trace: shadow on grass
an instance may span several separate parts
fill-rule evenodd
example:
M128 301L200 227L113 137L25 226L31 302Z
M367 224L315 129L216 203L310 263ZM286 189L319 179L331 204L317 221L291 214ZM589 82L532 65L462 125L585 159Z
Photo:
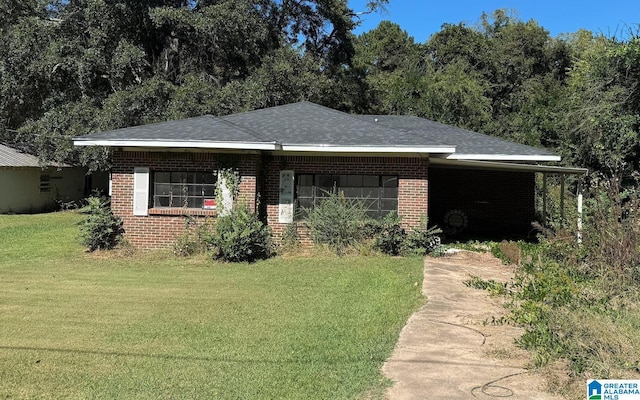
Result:
M293 359L271 360L249 359L239 359L219 357L186 356L176 355L115 352L80 349L50 348L27 347L17 346L0 346L0 350L47 352L95 355L102 356L150 358L171 360L194 361L220 362L258 364L280 364L289 363L294 364L323 362L327 364L338 364L357 363L373 361L383 362L386 360L367 357L359 359L341 359L341 360L325 358L321 359Z

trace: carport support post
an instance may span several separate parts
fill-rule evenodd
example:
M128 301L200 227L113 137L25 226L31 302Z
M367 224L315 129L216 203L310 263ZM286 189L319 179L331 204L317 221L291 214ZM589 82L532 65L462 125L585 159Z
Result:
M564 219L564 210L565 190L565 174L561 173L560 175L561 179L560 198L560 216L563 221Z
M543 180L542 195L542 214L543 226L547 227L547 174L543 172L542 176Z
M577 242L580 246L582 243L582 222L583 204L582 181L581 176L578 181L578 197L577 195L578 200L577 209L578 213L577 222Z

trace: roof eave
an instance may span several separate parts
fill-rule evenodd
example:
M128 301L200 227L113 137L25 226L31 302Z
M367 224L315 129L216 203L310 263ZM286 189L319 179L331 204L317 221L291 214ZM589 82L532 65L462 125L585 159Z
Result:
M458 160L481 161L492 161L533 162L548 162L561 161L561 157L556 155L548 154L527 155L525 154L451 154L444 158L451 160Z
M320 144L309 145L297 144L283 144L280 149L284 152L337 153L410 153L433 154L450 154L455 152L455 146L343 146Z
M474 168L493 170L515 171L526 172L555 173L582 175L588 173L588 169L584 168L568 167L531 164L521 164L506 162L467 160L454 160L443 158L432 158L429 164L436 166L440 166Z
M85 139L77 138L73 140L75 146L94 146L117 147L132 147L155 148L191 148L214 149L262 150L280 150L280 145L275 142L220 142L198 141L183 141L161 140L124 140L102 139Z

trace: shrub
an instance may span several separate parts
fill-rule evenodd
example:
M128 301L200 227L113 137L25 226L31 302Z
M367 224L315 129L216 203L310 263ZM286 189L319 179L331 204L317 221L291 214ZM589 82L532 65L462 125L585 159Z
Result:
M210 240L214 259L219 259L231 262L252 262L261 259L267 258L271 252L271 229L262 222L255 213L252 213L246 206L238 205L224 215L218 217L215 224L215 229Z
M427 217L423 217L419 227L410 232L407 236L405 241L405 245L408 251L418 254L423 255L438 251L440 248L441 240L438 235L443 231L436 226L428 227L428 221Z
M185 216L185 230L177 239L173 246L173 251L176 256L181 256L185 257L206 252L210 248L212 239L213 230L209 221L198 224L196 219L192 216Z
M281 241L281 245L283 249L290 249L295 247L300 244L300 236L298 230L297 222L293 221L295 222L288 223L282 235Z
M346 199L341 191L340 193L328 193L327 197L324 197L321 202L312 209L304 210L307 215L306 220L306 224L309 229L311 237L314 243L319 244L325 244L339 255L341 255L350 247L355 245L365 238L365 228L371 219L367 214L367 208L364 201L358 200Z
M113 249L120 241L124 232L121 219L113 214L110 208L110 200L105 197L92 196L87 199L87 205L80 210L87 215L86 219L80 223L80 241L82 245L88 247L89 251L94 251L98 249Z
M379 221L377 221L374 227L373 240L373 248L386 254L393 255L402 255L404 243L406 238L406 232L400 225L401 218L396 212L392 212Z

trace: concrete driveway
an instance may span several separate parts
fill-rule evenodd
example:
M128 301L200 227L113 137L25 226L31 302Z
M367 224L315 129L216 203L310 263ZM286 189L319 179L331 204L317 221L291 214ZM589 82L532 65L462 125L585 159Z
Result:
M525 368L529 354L515 346L514 339L521 334L521 329L512 326L488 324L494 317L498 318L504 314L500 299L491 297L484 291L467 287L463 282L472 276L508 282L513 275L513 267L504 265L489 254L462 252L442 258L427 258L425 262L423 293L427 298L427 304L414 314L403 329L393 354L383 366L383 373L396 383L387 392L387 399L492 399L499 398L522 399L562 399L545 392L545 381L539 376Z

